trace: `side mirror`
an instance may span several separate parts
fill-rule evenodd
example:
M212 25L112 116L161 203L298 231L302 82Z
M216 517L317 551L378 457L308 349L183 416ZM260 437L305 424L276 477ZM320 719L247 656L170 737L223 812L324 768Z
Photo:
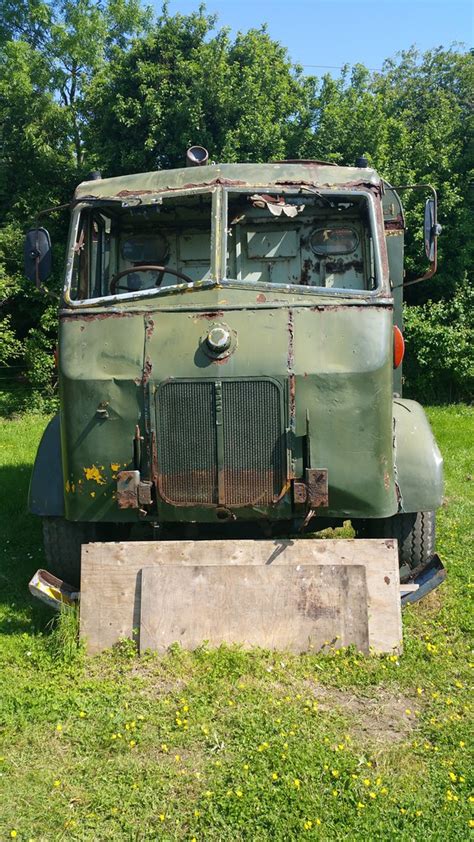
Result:
M425 252L428 259L431 263L435 261L435 246L436 238L441 232L441 226L437 223L435 199L432 197L426 200L424 219L424 234Z
M25 276L39 288L50 276L52 271L52 252L50 236L48 232L45 228L40 227L29 230L26 235L24 245L24 268Z

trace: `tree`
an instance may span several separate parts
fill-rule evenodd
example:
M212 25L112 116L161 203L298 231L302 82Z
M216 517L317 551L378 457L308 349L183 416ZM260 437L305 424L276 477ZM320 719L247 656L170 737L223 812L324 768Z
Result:
M213 34L215 19L205 14L203 9L188 16L169 16L166 10L146 37L138 41L110 67L103 68L96 76L89 90L88 144L108 174L182 166L186 148L193 143L205 145L212 159L259 161L284 157L288 148L294 148L296 137L311 129L314 86L312 80L304 80L299 69L293 67L285 49L271 39L264 29L239 34L232 43L225 28Z

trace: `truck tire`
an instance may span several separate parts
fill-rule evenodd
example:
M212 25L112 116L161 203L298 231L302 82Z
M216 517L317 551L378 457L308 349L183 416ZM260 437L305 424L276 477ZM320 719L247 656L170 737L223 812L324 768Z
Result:
M60 517L43 517L43 538L45 555L50 572L79 589L80 584L81 545L95 540L96 535L96 525L92 523L72 522Z
M387 518L361 521L360 527L356 530L359 537L378 538L397 538L399 550L400 572L402 578L417 567L426 563L433 555L435 551L435 512L425 512L403 513Z

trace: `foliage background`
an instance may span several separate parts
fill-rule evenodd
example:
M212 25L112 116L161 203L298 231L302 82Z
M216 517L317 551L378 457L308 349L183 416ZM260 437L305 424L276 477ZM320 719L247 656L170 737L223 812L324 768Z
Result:
M158 17L138 0L4 0L0 14L0 382L13 379L19 388L19 401L35 408L50 408L55 398L54 368L55 318L67 221L65 212L51 215L48 224L55 246L55 275L50 283L51 297L40 295L22 276L22 235L40 209L69 201L76 185L94 168L108 175L182 165L185 148L198 141L209 149L211 160L260 161L288 158L318 158L351 165L362 152L391 184L432 183L439 192L442 235L439 242L439 273L432 282L408 288L405 316L408 349L405 370L407 393L432 402L472 398L474 368L473 295L469 277L472 255L471 215L472 211L474 55L458 46L434 49L421 55L413 48L385 62L380 72L371 72L362 65L343 68L338 78L305 76L299 66L293 64L284 46L272 40L264 28L240 33L233 39L202 6L193 15L169 15L166 4ZM408 227L407 270L411 276L423 269L420 206L406 193Z

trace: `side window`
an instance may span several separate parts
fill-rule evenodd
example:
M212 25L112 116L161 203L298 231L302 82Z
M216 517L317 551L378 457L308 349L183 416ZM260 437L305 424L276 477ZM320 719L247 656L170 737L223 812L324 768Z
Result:
M74 247L74 257L71 290L71 297L75 299L83 299L93 297L99 297L107 294L110 275L111 253L111 238L112 222L110 218L102 213L91 211L83 211L81 215Z

